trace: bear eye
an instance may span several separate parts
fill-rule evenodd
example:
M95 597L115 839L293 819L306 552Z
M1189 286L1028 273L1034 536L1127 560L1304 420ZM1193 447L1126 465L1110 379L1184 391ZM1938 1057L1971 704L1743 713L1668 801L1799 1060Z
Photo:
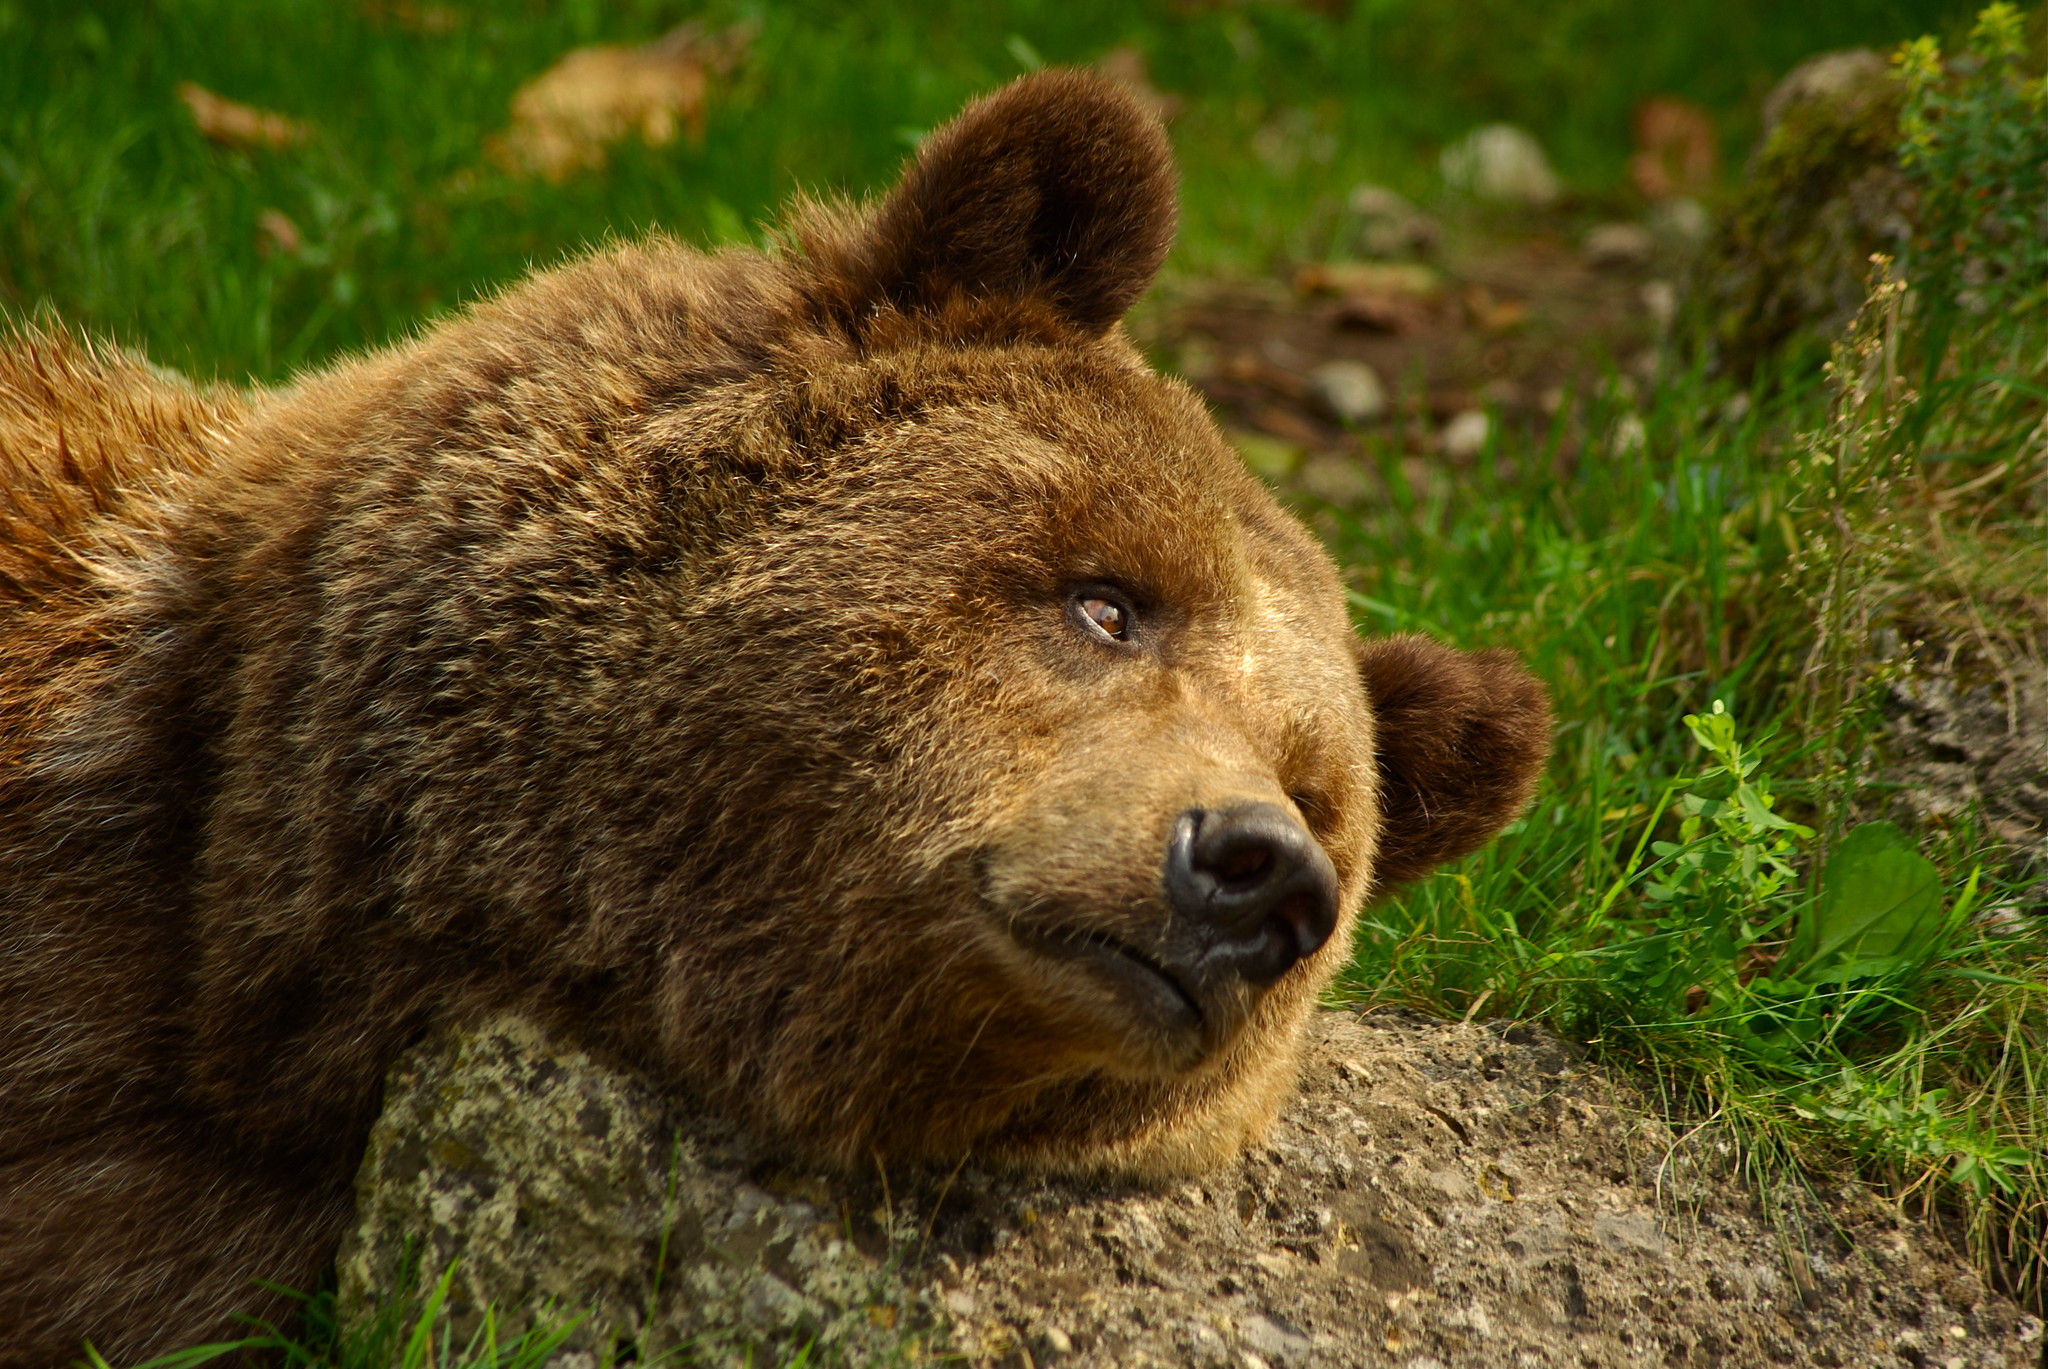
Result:
M1082 616L1096 629L1113 640L1122 641L1128 640L1130 614L1123 605L1109 598L1089 595L1083 595L1076 600Z

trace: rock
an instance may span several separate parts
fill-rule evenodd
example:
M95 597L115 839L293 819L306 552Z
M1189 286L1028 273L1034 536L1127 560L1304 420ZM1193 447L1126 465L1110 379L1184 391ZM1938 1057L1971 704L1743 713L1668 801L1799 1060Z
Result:
M1865 49L1814 57L1784 78L1766 101L1766 129L1749 160L1742 189L1694 268L1693 305L1711 359L1726 371L1747 378L1765 358L1781 354L1794 367L1824 360L1829 340L1854 314L1864 299L1872 252L1897 253L1911 235L1912 192L1896 162L1903 84L1883 60Z
M1434 248L1440 232L1437 222L1396 192L1378 185L1360 184L1351 191L1347 201L1349 208L1359 221L1356 238L1357 249L1363 256L1383 258L1422 254Z
M1689 251L1698 247L1708 238L1713 226L1711 217L1700 200L1687 196L1679 196L1653 204L1646 219L1650 230L1660 242L1676 250Z
M1558 199L1562 187L1535 137L1517 126L1502 123L1480 127L1443 151L1440 164L1445 182L1454 190L1482 199L1543 207Z
M903 1341L895 1326L924 1311L922 1293L884 1280L877 1252L907 1239L910 1230L868 1218L869 1250L857 1246L821 1185L758 1167L736 1137L713 1126L677 1132L667 1102L638 1080L605 1069L580 1052L555 1048L531 1024L508 1016L411 1055L396 1068L358 1180L358 1220L338 1259L340 1306L355 1317L402 1289L422 1293L454 1264L446 1317L459 1343L474 1335L488 1306L499 1309L501 1327L520 1329L551 1309L588 1315L563 1347L572 1353L635 1344L643 1358L691 1344L712 1363L742 1363L748 1344L796 1346L811 1338L856 1355L893 1351Z
M1366 502L1374 490L1373 482L1355 461L1334 453L1322 453L1308 457L1293 478L1294 486L1317 500L1341 508L1355 508Z
M1864 93L1896 78L1883 56L1866 47L1826 52L1803 61L1777 83L1764 99L1760 113L1766 136L1783 122L1794 107L1805 105L1829 105L1863 98Z
M1651 231L1639 225L1625 222L1598 224L1587 232L1582 244L1582 252L1589 265L1601 268L1632 268L1647 265L1654 254L1656 243Z
M1669 327L1677 313L1678 299L1676 287L1668 280L1654 279L1644 283L1637 294L1645 311L1652 319L1660 333Z
M1438 444L1445 455L1455 460L1471 460L1483 453L1490 437L1492 428L1491 420L1484 411L1474 409L1460 412L1447 421L1439 435Z
M1883 705L1886 721L1884 779L1897 785L1887 813L1912 829L1950 824L1975 805L1993 835L2015 849L2035 869L2048 870L2048 668L2038 659L2015 655L1994 671L1980 668L1965 674L1925 666L1889 683Z
M1351 359L1335 359L1316 366L1307 374L1311 393L1329 415L1346 424L1358 424L1381 417L1388 407L1388 396L1383 382L1372 366L1363 361Z
M1709 1127L1677 1136L1555 1038L1520 1024L1441 1024L1406 1015L1326 1012L1313 1023L1300 1092L1264 1145L1219 1171L1167 1186L986 1172L972 1165L846 1180L782 1166L715 1122L511 1018L443 1035L400 1063L361 1175L359 1222L342 1259L341 1315L359 1321L381 1301L419 1291L458 1256L452 1312L458 1337L495 1303L502 1341L549 1309L593 1309L565 1349L569 1357L629 1353L644 1362L694 1341L693 1364L779 1363L808 1343L812 1361L861 1365L942 1359L977 1365L1371 1367L1572 1364L1602 1369L1645 1363L1868 1363L1869 1347L1941 1327L1943 1363L2020 1368L2038 1356L2040 1325L1994 1294L1936 1237L1851 1189L1826 1211L1794 1192L1771 1195L1779 1226L1766 1224L1729 1141ZM422 1242L417 1272L407 1277L407 1239Z

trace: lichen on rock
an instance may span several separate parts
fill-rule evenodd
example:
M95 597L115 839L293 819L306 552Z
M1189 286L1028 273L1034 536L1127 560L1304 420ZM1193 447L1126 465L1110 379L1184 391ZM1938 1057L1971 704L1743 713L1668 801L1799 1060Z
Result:
M741 1362L749 1346L790 1349L813 1340L859 1351L900 1343L883 1257L904 1233L866 1220L867 1242L852 1241L822 1185L761 1167L735 1134L711 1124L678 1127L670 1103L644 1083L552 1043L533 1024L511 1015L439 1038L397 1065L358 1180L358 1221L339 1257L340 1302L347 1320L361 1320L393 1298L420 1298L453 1266L445 1319L459 1341L469 1338L492 1307L501 1333L515 1334L531 1324L581 1317L565 1348L604 1353L632 1344L643 1357L688 1346L695 1362Z

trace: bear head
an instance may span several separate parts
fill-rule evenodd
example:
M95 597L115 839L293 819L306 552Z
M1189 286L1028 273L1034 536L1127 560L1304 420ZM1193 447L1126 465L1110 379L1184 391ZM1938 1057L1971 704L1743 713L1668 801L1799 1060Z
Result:
M621 247L540 277L399 350L286 391L254 423L256 457L202 559L239 624L190 638L239 662L210 837L205 1058L227 1058L237 1040L349 1043L469 998L513 999L555 1016L802 1153L840 1163L970 1153L1041 1165L1181 1173L1221 1159L1259 1133L1287 1093L1305 1017L1344 960L1361 903L1483 843L1524 806L1549 746L1545 692L1505 652L1464 653L1417 638L1360 642L1330 558L1245 469L1190 389L1150 370L1119 324L1166 254L1176 213L1172 160L1160 125L1109 81L1058 71L1016 81L932 136L878 205L800 205L778 253Z

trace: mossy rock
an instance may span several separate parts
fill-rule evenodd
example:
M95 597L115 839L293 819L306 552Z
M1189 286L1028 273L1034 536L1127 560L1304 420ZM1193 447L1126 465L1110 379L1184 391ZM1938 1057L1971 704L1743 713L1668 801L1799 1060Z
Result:
M1806 369L1825 359L1831 339L1853 318L1865 296L1873 252L1898 254L1911 238L1914 194L1897 161L1904 84L1883 58L1864 48L1811 58L1783 79L1765 103L1766 129L1748 163L1741 189L1696 266L1689 309L1695 332L1718 368L1746 379L1773 357L1787 370Z

